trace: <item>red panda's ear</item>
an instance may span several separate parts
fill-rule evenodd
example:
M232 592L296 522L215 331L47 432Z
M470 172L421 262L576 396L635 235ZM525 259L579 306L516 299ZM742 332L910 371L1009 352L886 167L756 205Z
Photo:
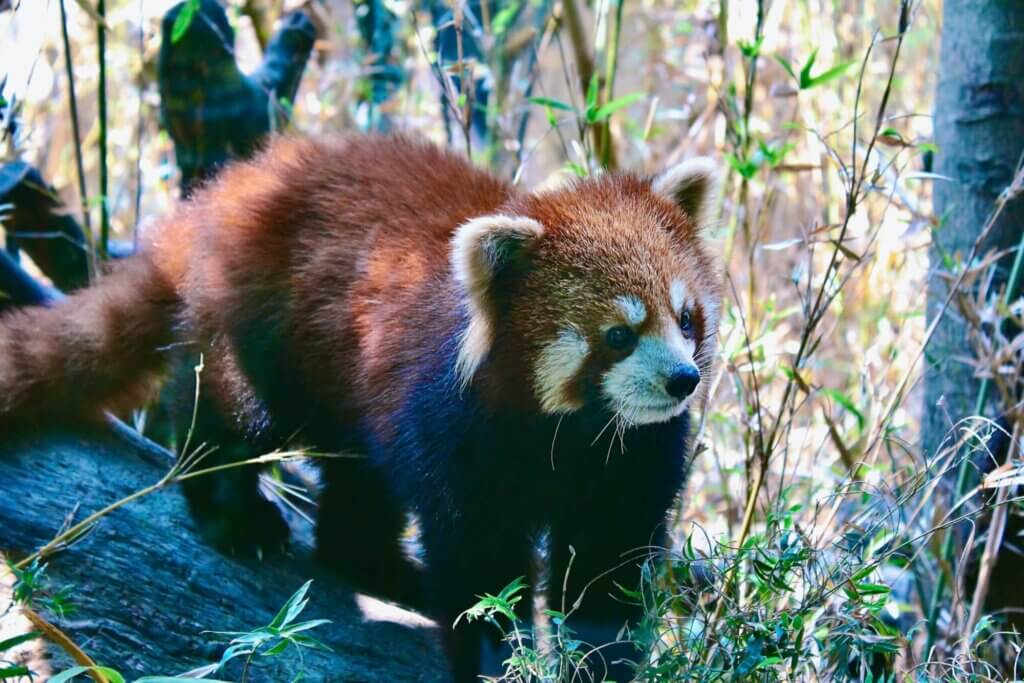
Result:
M543 227L538 221L526 217L495 214L475 218L459 226L451 242L451 264L454 278L464 291L468 299L470 318L468 326L462 336L456 369L460 382L464 385L469 382L493 343L493 311L491 291L493 281L500 271L528 259L531 247L543 234Z
M684 161L665 170L653 179L652 190L675 204L691 218L699 229L705 227L712 219L712 209L717 200L719 189L719 166L713 159L706 157L698 157Z

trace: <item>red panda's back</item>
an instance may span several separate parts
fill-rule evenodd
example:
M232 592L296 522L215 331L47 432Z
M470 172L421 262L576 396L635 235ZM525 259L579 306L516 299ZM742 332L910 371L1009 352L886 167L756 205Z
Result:
M322 401L342 409L365 381L369 365L391 362L411 317L432 317L427 308L439 306L437 283L447 277L449 240L455 228L470 217L493 211L512 196L511 186L472 166L463 157L426 142L401 137L352 135L333 138L278 138L251 161L231 165L166 222L154 243L157 258L186 301L186 324L200 341L233 334L237 356L252 348L280 350L281 358L262 357L249 364L242 358L221 359L222 373L246 374L248 382L237 376L225 385L265 384L259 391L272 390L292 374Z
M396 381L429 345L431 335L445 335L444 321L458 304L449 278L450 240L457 227L472 217L492 212L511 199L512 187L467 162L462 156L429 143L398 137L355 137L342 141L338 161L323 186L336 189L324 197L324 214L338 217L328 233L336 237L303 248L304 261L299 266L306 296L298 313L304 328L314 332L303 346L303 361L309 373L329 373L331 389L340 392L329 399L337 404L354 397L365 406L401 390ZM335 295L344 288L346 297ZM334 382L344 376L344 385Z

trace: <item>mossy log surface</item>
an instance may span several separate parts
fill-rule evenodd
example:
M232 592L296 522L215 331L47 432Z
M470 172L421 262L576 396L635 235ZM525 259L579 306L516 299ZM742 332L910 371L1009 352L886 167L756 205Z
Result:
M173 486L137 500L107 516L87 536L50 558L46 575L54 586L73 586L74 615L51 620L99 664L115 667L131 680L142 675L173 675L218 660L227 640L209 631L247 631L268 624L290 595L308 579L314 579L307 608L300 618L326 618L333 622L310 633L328 645L334 652L304 651L302 665L294 652L271 658L258 658L249 670L248 681L290 681L301 667L304 681L441 681L443 668L436 631L400 610L376 609L392 621L368 618L351 591L311 560L309 548L297 540L287 554L247 560L226 556L207 545L197 534L180 491ZM54 537L69 517L77 520L159 480L164 467L132 447L110 438L62 434L20 436L0 435L0 549L9 560L24 557ZM44 680L72 663L58 647L37 640L21 653ZM0 639L26 629L16 608L3 614L9 600L9 585L0 587ZM239 681L239 670L230 668L214 677Z

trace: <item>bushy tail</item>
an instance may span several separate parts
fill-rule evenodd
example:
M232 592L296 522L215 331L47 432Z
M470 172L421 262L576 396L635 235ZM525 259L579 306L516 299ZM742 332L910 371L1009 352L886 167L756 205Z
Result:
M49 306L20 309L0 317L0 425L18 425L30 422L53 423L62 419L99 417L103 410L136 405L143 400L166 363L166 346L172 342L174 319L180 304L172 283L168 283L147 255L139 255L126 261L96 285Z

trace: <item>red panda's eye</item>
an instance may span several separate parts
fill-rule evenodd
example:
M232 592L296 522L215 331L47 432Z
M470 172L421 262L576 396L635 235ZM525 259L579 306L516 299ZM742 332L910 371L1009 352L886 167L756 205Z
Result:
M636 336L633 330L627 326L621 325L610 328L606 334L606 342L613 350L622 351L630 349L636 343Z
M692 316L688 310L684 310L681 315L680 320L680 328L684 335L691 338L694 334Z

